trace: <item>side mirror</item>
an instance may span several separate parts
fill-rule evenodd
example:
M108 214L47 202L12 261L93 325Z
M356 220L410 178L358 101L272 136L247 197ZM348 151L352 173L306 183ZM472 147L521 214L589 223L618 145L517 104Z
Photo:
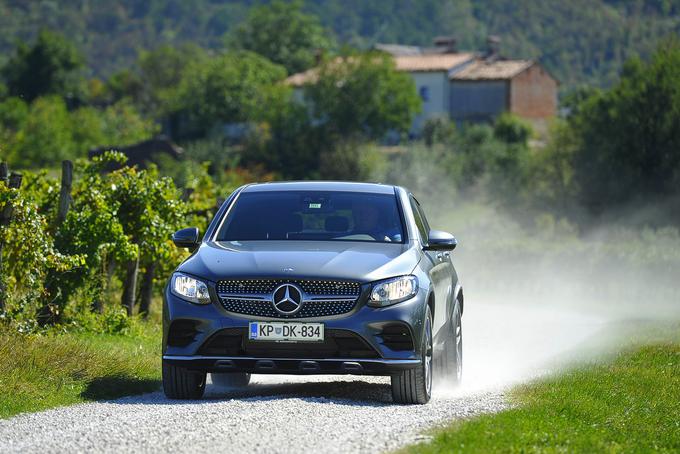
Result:
M456 248L457 244L456 238L451 234L447 232L434 230L430 230L428 238L428 243L425 249L428 250L441 250L450 251Z
M191 251L195 250L199 244L199 229L195 227L191 227L182 229L176 232L172 236L172 240L177 247L182 248L187 248Z

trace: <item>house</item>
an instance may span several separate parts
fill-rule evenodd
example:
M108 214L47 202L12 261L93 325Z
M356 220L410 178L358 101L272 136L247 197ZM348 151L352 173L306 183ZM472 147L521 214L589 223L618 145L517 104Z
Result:
M397 70L410 73L422 100L422 112L414 118L411 130L412 134L418 135L427 119L445 116L459 123L492 121L501 113L510 112L539 125L557 114L557 82L538 62L531 60L512 60L501 56L498 50L500 42L497 37L490 37L486 52L458 52L455 39L448 37L439 37L434 40L435 47L424 48L394 44L377 44L375 49L389 53L394 57ZM297 88L316 80L316 70L311 70L290 76L285 82ZM296 95L301 99L301 89Z

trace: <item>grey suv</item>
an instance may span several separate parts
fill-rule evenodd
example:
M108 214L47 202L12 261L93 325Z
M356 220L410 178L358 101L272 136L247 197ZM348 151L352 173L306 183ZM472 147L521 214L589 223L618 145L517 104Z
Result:
M182 229L173 235L174 244L194 252L174 271L164 292L163 321L163 387L168 398L195 399L203 395L208 372L216 385L247 386L251 373L302 374L359 374L391 376L393 401L411 404L429 402L434 374L454 385L461 379L463 292L449 254L458 244L451 234L431 229L417 200L404 188L378 184L338 182L284 182L246 185L233 192L219 210L201 240L198 228Z

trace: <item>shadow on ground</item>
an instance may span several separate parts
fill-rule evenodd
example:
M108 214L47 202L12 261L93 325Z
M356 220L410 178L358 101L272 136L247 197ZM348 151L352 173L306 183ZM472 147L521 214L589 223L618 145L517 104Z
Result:
M267 383L254 383L239 389L218 387L208 383L204 398L200 400L172 400L165 397L162 392L127 397L115 401L116 404L143 405L183 405L208 404L230 400L251 401L263 401L296 398L312 402L327 403L349 406L371 406L375 407L393 405L390 387L388 383L378 383L356 380L354 381L323 381ZM152 390L158 390L157 386Z
M82 392L81 397L88 400L109 400L131 395L142 394L157 391L161 382L153 379L143 379L135 377L120 375L110 376L100 377L90 381Z

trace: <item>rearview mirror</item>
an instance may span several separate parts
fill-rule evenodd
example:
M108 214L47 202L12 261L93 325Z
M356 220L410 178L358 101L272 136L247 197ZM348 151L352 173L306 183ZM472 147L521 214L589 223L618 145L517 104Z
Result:
M191 227L182 229L176 232L172 236L172 240L177 247L182 248L187 248L191 251L195 250L199 244L199 229L195 227Z
M425 249L428 250L447 250L449 251L455 249L457 245L457 241L455 237L451 234L447 232L434 230L430 230L428 238L428 243Z

